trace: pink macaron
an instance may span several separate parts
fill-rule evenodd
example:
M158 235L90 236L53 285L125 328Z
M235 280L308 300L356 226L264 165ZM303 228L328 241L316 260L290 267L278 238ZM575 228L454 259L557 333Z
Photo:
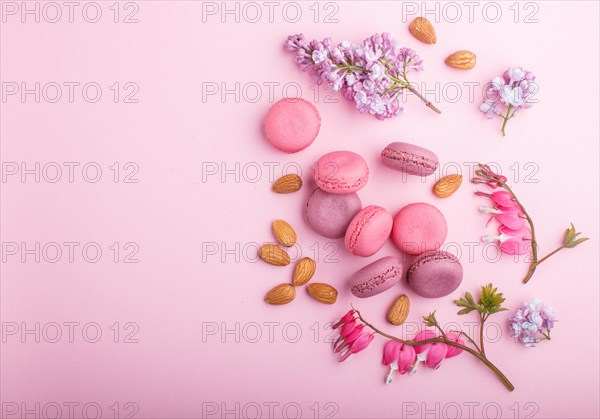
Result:
M353 295L360 298L371 297L389 289L395 285L400 281L402 274L402 265L398 259L394 257L384 257L358 270L350 279L350 288Z
M429 251L434 251L440 248L446 239L447 235L447 225L446 220L442 213L435 207L426 203L413 203L402 208L395 216L393 222L393 227L391 235L393 241L400 250L411 255L417 255Z
M455 291L459 286L463 277L463 268L456 256L444 251L424 253L416 259L407 271L406 278L411 289L419 295L428 298L438 298L446 296Z
M345 235L345 246L351 254L364 257L373 255L381 248L389 237L392 229L393 219L390 213L383 208L378 206L371 205L364 208L353 218L349 225Z
M305 209L305 219L315 232L325 237L335 239L344 237L348 226L354 217L362 208L362 204L360 199L356 193L344 194L333 194L323 191L317 187L308 198Z
M382 163L391 168L408 174L420 176L428 176L434 173L438 168L439 160L435 153L429 150L419 146L402 142L393 142L384 148L381 154Z
M320 115L316 107L312 104L303 99L295 98L283 99L273 104L267 114L264 124L264 131L267 139L276 149L288 153L294 153L302 150L309 146L315 139L318 135L321 123Z
M314 168L313 175L316 183L319 188L327 192L335 194L345 194L355 192L359 190L365 186L368 180L369 170L366 161L359 155L353 152L347 151L336 151L323 155L317 162Z

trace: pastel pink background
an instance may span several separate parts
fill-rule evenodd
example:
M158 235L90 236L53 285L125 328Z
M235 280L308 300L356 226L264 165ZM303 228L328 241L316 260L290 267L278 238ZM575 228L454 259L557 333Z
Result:
M290 24L282 16L282 2L269 23L265 6L260 23L220 21L220 14L202 19L202 2L139 1L138 24L113 23L109 3L101 2L104 14L98 24L85 23L77 13L75 23L22 23L13 15L1 24L1 82L98 82L103 88L103 99L93 105L76 96L75 103L36 103L11 96L1 106L1 153L3 162L97 162L104 171L99 183L62 180L55 184L11 177L2 184L1 242L98 242L105 253L98 264L62 259L57 263L21 263L15 255L2 264L0 317L3 323L97 322L104 333L99 343L86 343L78 333L74 342L21 342L19 336L8 336L1 347L0 396L2 403L81 403L99 403L103 417L113 417L110 405L134 402L138 418L199 417L217 409L213 417L253 415L293 417L298 406L303 416L366 417L456 416L469 417L599 417L598 112L598 2L536 1L538 23L523 23L529 11L522 2L518 22L506 3L499 23L486 22L480 4L471 23L464 5L459 23L430 14L438 34L438 44L429 47L412 38L402 20L402 2L337 2L337 23L323 23L325 14L335 9L322 3L317 24L310 3L301 3L302 18ZM483 365L466 355L445 362L438 371L425 370L385 387L381 351L384 340L378 337L369 349L339 366L326 341L330 333L326 326L355 304L372 321L394 334L403 332L385 325L387 305L402 291L411 296L411 324L434 309L442 323L476 321L456 314L450 297L426 301L402 286L363 302L352 297L344 283L354 270L381 256L399 254L390 242L372 258L350 257L340 241L325 240L311 231L302 220L302 205L310 187L309 168L321 154L340 148L364 155L373 173L368 185L359 193L364 204L380 204L394 213L408 202L425 201L438 206L449 222L449 242L460 243L466 278L452 298L492 281L505 293L509 309L536 295L554 307L560 317L552 341L528 350L513 342L505 329L508 312L493 317L504 335L487 347L489 356L513 382L517 390L510 394ZM308 75L301 73L281 45L288 34L303 32L310 38L358 39L387 30L405 45L416 48L427 69L411 78L429 89L455 82L462 86L462 97L454 104L455 88L436 100L444 114L438 116L411 96L406 100L407 115L383 122L361 115L339 97L327 104L323 89L317 98ZM485 219L476 209L486 202L474 196L464 162L496 161L511 178L514 188L535 219L543 254L557 246L570 222L592 240L576 249L564 251L540 267L530 285L519 283L527 266L506 256L496 263L485 262L480 244L470 262L465 242L477 242L485 232ZM341 293L334 307L313 302L301 288L292 305L271 308L261 300L269 288L290 278L292 267L276 268L255 260L254 244L272 240L270 222L283 217L297 229L301 254L319 258L317 280L334 284ZM276 83L273 100L283 97L282 85L293 82L302 88L301 96L317 103L324 123L314 145L294 156L276 152L261 136L261 122L271 102L266 83ZM435 179L405 179L378 163L379 150L392 140L409 140L436 151L443 165L454 161L463 171L465 183L452 199L439 200L429 192ZM510 65L522 65L538 74L539 104L510 121L505 139L499 135L500 121L483 120L478 110L482 85ZM285 163L298 164L308 186L295 195L281 196L270 192L269 164L278 178ZM209 82L233 88L238 81L241 89L258 82L263 96L253 104L254 89L239 97L201 96ZM460 48L478 52L476 69L464 73L444 66L443 57ZM139 264L113 263L111 243L137 242ZM113 103L110 84L137 82L139 103ZM109 165L136 162L139 183L114 183ZM138 323L137 343L114 343L111 324ZM223 165L237 173L207 176L206 169ZM479 83L472 102L464 82ZM523 179L535 166L539 168L533 183ZM518 180L508 166L520 167ZM216 256L205 252L214 243ZM205 333L216 324L217 335Z

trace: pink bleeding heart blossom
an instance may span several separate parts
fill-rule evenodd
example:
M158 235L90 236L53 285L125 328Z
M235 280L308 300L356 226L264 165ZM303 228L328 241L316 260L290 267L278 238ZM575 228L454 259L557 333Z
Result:
M386 378L386 384L392 383L393 376L396 371L403 375L407 373L414 364L416 360L416 354L415 349L411 346L394 340L390 340L385 344L382 362L385 365L390 367L390 370Z
M485 242L489 242L498 241L500 244L500 248L503 253L510 255L522 255L530 253L531 249L531 232L525 224L520 229L513 230L503 225L499 227L499 235L495 236L485 236L481 239Z
M492 217L489 219L487 225L492 219L496 219L500 224L505 226L513 230L517 230L524 226L525 221L523 218L515 208L510 208L502 210L498 208L493 208L486 206L480 206L480 212L488 214L492 214Z
M489 165L479 164L479 168L475 172L475 177L471 181L476 184L487 184L490 188L495 189L499 187L503 187L507 181L507 177L500 174L494 172Z
M343 362L351 355L359 352L365 349L371 342L374 338L374 334L365 332L363 323L357 324L354 310L350 310L337 322L333 325L332 329L339 329L339 337L333 342L333 349L335 353L340 353L339 362Z
M445 358L451 358L457 356L463 352L463 349L454 346L448 345L447 346L447 350ZM457 333L453 332L450 332L446 334L447 339L450 341L464 346L465 342L461 339Z
M489 194L481 191L475 192L476 195L481 196L485 196L491 199L498 206L507 208L511 208L517 204L513 197L508 191L502 190L500 191L496 191Z
M416 373L419 363L424 363L428 368L438 369L446 355L448 346L441 342L434 342L436 343L431 343L415 346L415 351L417 354L417 359L410 371L412 373ZM415 335L413 341L418 342L437 338L437 336L432 330L422 330Z

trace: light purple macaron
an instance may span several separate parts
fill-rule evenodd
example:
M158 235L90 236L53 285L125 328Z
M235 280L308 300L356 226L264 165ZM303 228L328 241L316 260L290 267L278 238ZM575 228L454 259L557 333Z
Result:
M463 278L463 268L456 256L444 251L438 251L434 252L427 252L418 257L408 269L406 276L407 281L411 289L419 295L428 298L440 298L448 295L458 288Z
M387 166L391 168L408 174L420 176L428 176L434 173L438 168L439 160L435 153L429 150L419 146L402 142L393 142L384 148L381 153L382 162Z
M362 208L362 204L360 199L356 193L344 194L332 194L324 191L316 187L308 199L305 208L305 217L307 222L315 232L322 236L333 239L344 237L348 226L354 217Z
M389 289L395 285L400 281L402 274L402 265L398 259L394 257L388 256L380 259L358 270L350 279L350 285L352 294L360 298L371 297Z

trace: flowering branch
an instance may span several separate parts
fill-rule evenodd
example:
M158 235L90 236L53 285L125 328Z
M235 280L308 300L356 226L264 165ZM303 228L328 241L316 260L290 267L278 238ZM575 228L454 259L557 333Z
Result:
M521 67L510 67L503 73L502 77L496 77L492 79L486 91L484 103L480 106L480 110L485 114L485 118L491 119L497 116L501 117L503 120L501 131L504 138L507 122L515 116L519 109L532 107L536 101L533 97L538 90L538 86L535 81L535 75L531 72L526 70ZM506 108L504 115L500 110L500 106L505 106Z
M475 176L471 182L478 184L487 184L491 189L502 188L505 192L495 192L491 194L476 191L477 195L490 197L498 206L494 209L487 207L480 207L483 212L494 214L494 217L503 225L499 228L501 235L494 237L484 237L484 241L496 240L500 242L500 247L503 252L509 254L520 254L531 253L531 260L528 271L521 282L525 283L529 282L539 265L564 248L573 248L589 239L577 237L582 233L576 231L573 224L566 231L562 244L557 248L543 257L539 258L538 247L533 220L510 186L507 185L507 177L494 173L488 165L479 164L479 169L475 171ZM527 221L529 228L522 228L523 219ZM529 242L531 248L529 252L524 241Z
M331 39L327 38L322 41L307 42L303 34L289 36L285 43L287 49L296 54L296 62L303 71L309 71L318 84L327 83L336 91L341 90L346 98L354 101L360 112L373 115L380 119L396 116L402 111L398 98L406 89L419 97L430 108L439 114L441 111L430 101L426 99L412 86L407 77L407 73L411 70L419 71L423 69L422 61L412 49L400 47L387 33L373 35L358 45L345 41L336 46L332 45Z
M424 362L428 366L438 368L444 355L447 358L458 355L461 351L465 351L481 361L485 365L492 370L509 391L514 391L514 386L510 381L487 357L483 349L483 333L480 333L480 342L478 346L474 340L463 331L456 331L457 335L451 336L454 332L444 333L435 315L435 311L424 317L424 324L429 327L434 327L441 333L436 338L433 332L421 335L422 338L411 340L404 340L383 332L365 319L359 311L354 308L333 327L349 324L355 329L360 327L360 333L364 334L362 327L369 327L373 332L400 344L412 347L442 345L442 352L437 351L432 357L437 357L436 360L429 360L426 348L419 350L419 356L415 359L413 350L413 358L398 359L398 354L395 361L385 358L390 355L384 351L384 362L392 367L386 381L390 382L394 370L400 368L401 373L414 372L419 362ZM490 284L482 288L481 298L476 303L470 293L466 293L465 298L453 301L456 305L463 308L457 313L460 315L467 314L474 310L478 311L480 318L480 330L483 330L485 322L490 315L505 310L501 305L505 300L501 293L497 293L497 289ZM352 340L351 333L345 334L342 329L340 340ZM350 347L349 351L357 352L367 347L362 345L354 351L353 342L347 343ZM468 346L457 336L464 335L473 347ZM354 315L363 323L358 326L352 324L355 320ZM445 345L456 348L451 356L450 351L445 349ZM400 345L396 350L404 352ZM398 363L405 364L399 366Z

